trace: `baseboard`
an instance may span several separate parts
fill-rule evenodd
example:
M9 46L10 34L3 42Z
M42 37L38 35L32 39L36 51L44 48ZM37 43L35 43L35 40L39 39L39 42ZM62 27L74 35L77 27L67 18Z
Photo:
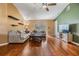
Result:
M4 43L0 44L0 46L3 46L8 44L10 43Z
M74 42L70 42L72 43L78 46L79 46L79 43Z

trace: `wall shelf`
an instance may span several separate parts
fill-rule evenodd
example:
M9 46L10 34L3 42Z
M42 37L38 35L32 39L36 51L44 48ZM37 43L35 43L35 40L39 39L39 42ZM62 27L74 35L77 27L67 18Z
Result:
M23 23L20 22L17 24L21 25L25 25Z
M16 27L14 26L19 26L15 24L11 24L11 26Z
M21 20L13 16L9 15L8 16L8 17L13 19L14 20Z

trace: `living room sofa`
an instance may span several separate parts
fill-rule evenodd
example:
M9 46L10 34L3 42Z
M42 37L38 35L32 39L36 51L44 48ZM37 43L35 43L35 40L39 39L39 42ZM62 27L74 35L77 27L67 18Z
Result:
M24 43L30 36L31 32L26 33L25 31L9 31L8 35L9 41L9 43Z

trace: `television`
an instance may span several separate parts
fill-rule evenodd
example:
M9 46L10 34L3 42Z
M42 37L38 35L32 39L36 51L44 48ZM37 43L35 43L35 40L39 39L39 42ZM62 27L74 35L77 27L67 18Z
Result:
M73 33L75 32L76 34L77 30L77 24L70 24L69 26L69 30L72 34Z

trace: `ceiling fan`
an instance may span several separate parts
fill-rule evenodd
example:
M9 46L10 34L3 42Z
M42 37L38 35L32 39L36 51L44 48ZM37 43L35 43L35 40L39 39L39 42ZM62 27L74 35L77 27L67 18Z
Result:
M47 12L48 10L49 12L49 8L47 7L51 6L55 6L57 4L55 3L42 3L43 8L45 8Z

